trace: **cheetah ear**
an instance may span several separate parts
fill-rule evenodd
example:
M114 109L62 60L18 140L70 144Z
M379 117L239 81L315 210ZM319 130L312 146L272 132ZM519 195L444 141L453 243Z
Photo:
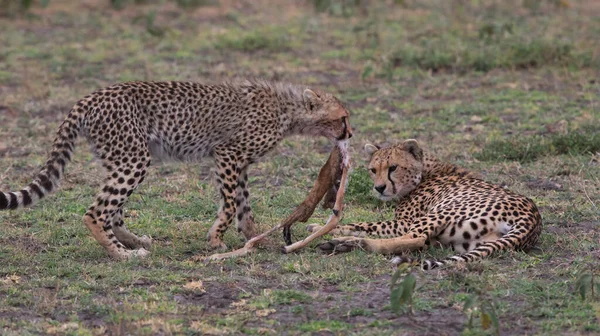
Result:
M404 149L410 153L417 161L422 161L423 157L423 152L418 143L415 139L409 139L405 141L402 143Z
M309 89L305 89L303 93L303 97L307 100L318 100L319 98L319 96L313 91Z
M313 91L309 89L305 89L303 93L303 97L306 105L309 110L314 110L316 106L317 106L320 99L320 97Z
M367 143L364 147L364 149L368 154L372 156L376 151L380 149L380 147L376 145L370 144Z

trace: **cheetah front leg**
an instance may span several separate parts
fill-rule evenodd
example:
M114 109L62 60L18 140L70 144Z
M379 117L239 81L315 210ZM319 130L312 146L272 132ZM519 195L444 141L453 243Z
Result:
M226 249L227 247L222 240L222 236L232 222L236 214L236 198L238 186L238 177L241 171L240 166L240 160L233 151L220 150L215 150L215 160L217 168L215 172L217 183L219 186L221 197L221 204L216 219L208 233L208 239L210 248L215 249Z
M435 238L435 235L449 225L444 219L444 215L431 214L416 219L411 225L407 233L400 237L384 239L377 239L350 237L340 237L327 242L323 243L317 247L323 251L335 253L342 252L348 252L354 249L360 248L369 252L387 254L398 254L404 252L411 251L425 247L427 241L431 238Z
M253 214L250 206L249 197L248 185L247 166L241 170L238 180L236 192L236 209L237 214L236 216L238 232L242 232L247 240L255 236L256 232Z

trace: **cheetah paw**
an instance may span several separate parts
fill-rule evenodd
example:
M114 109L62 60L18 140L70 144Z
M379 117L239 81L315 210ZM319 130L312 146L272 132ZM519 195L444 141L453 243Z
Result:
M143 235L143 236L139 238L142 249L148 250L151 249L152 243L152 238L146 235Z
M139 248L141 249L132 250L130 256L133 257L144 258L150 254L150 252L144 248Z
M360 238L352 237L341 237L322 243L317 246L321 251L328 253L342 253L349 252L357 248L364 249L364 240Z
M123 253L115 254L110 254L112 257L118 260L129 260L135 258L144 258L150 254L150 252L144 248L140 248L140 249L131 250L127 250Z
M220 240L212 240L210 241L209 242L209 248L212 250L220 251L224 251L228 249L225 243Z

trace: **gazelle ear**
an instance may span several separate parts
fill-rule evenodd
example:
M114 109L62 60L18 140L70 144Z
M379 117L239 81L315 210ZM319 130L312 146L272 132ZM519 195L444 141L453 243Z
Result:
M364 149L368 154L372 156L376 151L380 149L380 147L376 145L370 144L367 143L364 147Z
M418 143L417 140L413 139L409 139L405 141L402 143L404 149L410 153L416 160L421 161L422 161L423 157L423 152Z

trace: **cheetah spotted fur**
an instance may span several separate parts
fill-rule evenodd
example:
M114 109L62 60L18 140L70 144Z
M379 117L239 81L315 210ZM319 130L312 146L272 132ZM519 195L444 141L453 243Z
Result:
M528 250L537 243L542 227L542 220L534 202L530 199L481 180L472 173L455 165L438 161L432 155L423 152L416 141L411 139L392 147L380 149L372 145L364 146L372 156L368 167L374 183L374 189L382 200L398 199L394 220L370 223L358 223L339 226L332 234L348 236L336 238L319 246L321 250L328 252L345 252L357 248L376 253L399 254L421 248L434 242L452 248L461 254L441 260L421 260L421 267L426 270L431 269L455 262L469 262L487 257L496 251L505 249ZM321 226L310 224L309 231L316 230ZM386 239L363 238L371 235L379 236ZM397 263L408 258L395 258Z
M95 92L77 101L59 128L48 160L28 186L17 192L0 192L0 209L15 209L31 205L57 188L67 162L71 160L76 137L81 133L85 135L95 154L106 171L106 181L82 219L95 238L114 259L126 259L133 256L146 256L152 240L145 236L139 237L128 230L123 220L123 205L134 190L145 179L152 157L164 157L181 161L196 161L204 157L212 157L216 164L216 176L221 196L221 204L215 221L208 234L209 245L213 248L225 248L222 235L235 218L238 230L248 239L255 235L255 226L249 200L247 167L271 150L285 137L297 134L326 137L333 141L349 139L352 135L348 112L337 98L331 94L295 85L254 80L211 85L187 82L133 82L117 84Z

